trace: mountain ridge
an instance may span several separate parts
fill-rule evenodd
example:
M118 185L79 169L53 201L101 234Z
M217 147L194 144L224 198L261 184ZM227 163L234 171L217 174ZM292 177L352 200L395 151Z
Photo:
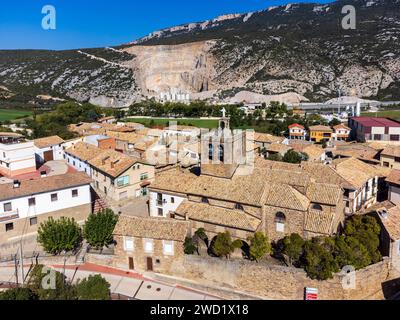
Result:
M29 90L34 93L73 98L79 101L88 101L106 106L125 106L144 98L155 97L172 90L221 100L225 97L232 97L240 91L250 91L258 94L275 95L291 92L304 96L312 101L324 101L337 96L339 89L343 95L355 95L366 98L389 100L400 100L400 0L341 0L325 4L305 3L277 6L242 14L226 14L210 20L166 28L118 47L57 51L32 50L28 51L0 51L0 84L15 91ZM354 5L357 13L357 30L343 30L340 25L342 17L341 8L348 4Z

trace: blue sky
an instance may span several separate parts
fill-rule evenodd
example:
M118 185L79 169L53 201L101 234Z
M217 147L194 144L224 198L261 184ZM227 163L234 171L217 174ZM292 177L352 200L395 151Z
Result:
M0 15L0 49L53 49L57 50L66 49L96 47L118 45L132 41L153 31L167 27L190 22L203 21L227 13L240 13L263 9L270 6L284 4L290 2L331 2L326 0L303 1L275 0L266 1L254 0L100 0L1 0ZM53 5L57 11L57 30L43 30L41 26L42 19L44 16L41 12L44 5Z

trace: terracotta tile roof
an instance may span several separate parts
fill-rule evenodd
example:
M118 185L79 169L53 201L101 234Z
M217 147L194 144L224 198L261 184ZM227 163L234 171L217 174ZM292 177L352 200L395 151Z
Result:
M24 180L20 181L20 187L15 189L13 183L4 184L0 184L0 199L1 201L5 200L47 192L55 191L71 187L76 187L88 184L90 184L92 180L84 173L80 172L73 173L68 173L61 175L50 176L41 178L37 178L29 180Z
M328 127L330 126L318 125L314 125L316 126L310 126L309 129L311 131L320 131L333 132L332 128Z
M351 186L357 189L361 188L368 180L374 177L379 175L377 169L371 165L369 165L357 159L353 158L346 158L342 159L337 159L333 161L334 167L338 174L346 180L349 184Z
M395 157L400 157L400 146L387 146L381 153L381 155L383 155Z
M37 139L34 140L34 145L39 148L44 148L56 145L59 145L63 143L64 141L63 139L56 135L57 136L53 136Z
M116 151L112 150L105 150L101 154L89 160L89 164L96 169L101 171L113 177L117 177L128 169L136 163L138 162L142 162L141 160L128 156Z
M393 207L389 209L388 209L384 207L377 210L378 214L378 216L380 219L384 227L393 241L396 241L400 239L400 207L396 206ZM385 210L386 214L382 212Z
M296 210L305 211L308 209L310 203L309 199L294 188L288 185L284 184L275 183L271 183L266 187L269 189L266 201L266 204L272 206L276 207L292 209Z
M269 181L284 184L286 184L297 187L304 187L304 188L308 185L310 181L310 177L309 175L302 172L290 170L274 169L269 169L269 170L265 172L265 178Z
M189 222L174 219L146 217L140 217L121 215L117 223L113 233L115 235L162 240L176 241L183 242L188 232L189 226Z
M266 147L266 150L269 152L285 153L290 150L292 149L292 147L279 143L273 143Z
M84 161L88 161L92 159L105 152L105 150L99 148L93 145L82 142L79 142L70 148L65 150L65 152L71 155Z
M288 126L289 129L294 128L306 129L304 128L305 127L299 124L295 123Z
M192 202L186 200L177 208L176 213L183 217L187 216L189 218L193 220L226 226L253 232L255 232L260 224L261 220L250 215L240 210L227 209L225 208L215 206L211 206L207 204Z
M311 183L307 189L306 195L311 202L322 204L333 205L337 205L341 198L342 193L342 189L337 185L326 184L320 183Z
M108 116L106 117L105 117L98 119L98 123L99 122L110 120L114 120L116 118L113 116Z
M313 144L305 147L301 152L302 152L306 153L309 157L309 161L313 161L320 160L321 156L325 153L325 149L324 149L320 146Z
M267 143L282 142L284 139L284 137L274 136L270 134L254 132L254 141L257 142Z
M262 205L265 197L264 191L265 181L265 177L261 174L255 173L251 175L235 176L232 179L228 179L210 176L201 175L192 183L187 186L187 193L189 194L212 198L245 204L260 206Z
M237 165L231 164L202 164L201 167L201 174L211 176L225 178L231 178L235 172L237 168Z
M363 144L355 143L350 143L352 144L348 144L337 146L336 147L334 151L333 149L333 154L336 156L352 157L357 158L361 160L375 161L378 162L376 158L379 151L367 145Z
M0 132L0 137L9 137L22 138L23 136L24 135L12 132Z
M191 183L195 183L198 177L195 175L186 171L183 171L179 169L171 169L157 174L155 181L151 185L150 189L167 191L181 193L186 193L187 190Z
M304 230L315 233L326 235L330 235L333 231L332 229L335 217L334 213L316 210L310 210L306 213Z
M133 132L123 132L111 131L107 131L106 134L107 136L123 141L134 144L144 139L144 136Z
M400 170L392 170L391 172L385 180L389 183L400 185Z
M343 124L339 124L333 127L334 130L344 129L347 130L351 130L349 127Z

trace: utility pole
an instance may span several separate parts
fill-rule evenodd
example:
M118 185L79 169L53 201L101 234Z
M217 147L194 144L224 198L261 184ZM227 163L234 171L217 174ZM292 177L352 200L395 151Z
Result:
M21 281L23 285L25 281L24 270L24 264L23 257L22 242L20 244L19 255L20 253L20 260L21 276Z
M14 258L15 270L15 275L17 286L19 285L18 276L18 265L17 256L18 255L14 254Z

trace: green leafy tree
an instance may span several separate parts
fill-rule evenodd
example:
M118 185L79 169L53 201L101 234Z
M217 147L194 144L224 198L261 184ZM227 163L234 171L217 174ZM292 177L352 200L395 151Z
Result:
M89 277L80 281L76 285L76 295L78 300L110 300L110 284L100 275L90 275Z
M267 158L268 160L275 161L282 161L282 156L278 153L273 153L275 154L270 154Z
M195 253L198 249L192 237L186 237L183 245L184 247L184 253L187 254L191 255Z
M303 253L303 249L305 242L303 238L299 235L295 233L294 233L289 236L284 237L282 241L283 246L282 251L283 254L287 255L289 259L289 263L292 265L298 265L298 264Z
M64 275L57 271L52 271L44 269L44 265L36 265L31 271L27 286L34 294L40 300L72 300L76 299L74 287L67 282ZM53 283L50 276L55 275L54 281Z
M0 300L21 300L19 301L26 300L37 300L37 296L35 294L31 289L27 288L12 288L0 293Z
M329 126L333 127L334 126L341 124L341 121L339 119L335 118L334 118L329 122Z
M318 237L311 240L312 241L307 241L304 246L303 265L308 275L311 279L326 280L332 278L334 273L338 272L339 268L337 263L334 258L332 253L324 247L323 239Z
M113 231L118 220L118 216L110 209L106 209L96 214L91 214L88 218L83 228L83 235L90 245L97 249L99 249L112 243L113 241Z
M382 258L381 254L379 250L380 238L380 234L381 228L377 221L375 217L366 215L358 215L352 217L346 222L344 230L344 234L348 237L352 237L358 240L360 244L364 246L368 252L372 263L378 263Z
M296 163L294 164L301 163L302 159L302 155L297 152L293 150L290 150L286 152L282 159L283 162L292 163Z
M260 232L256 232L253 236L249 237L248 240L250 242L249 249L249 255L251 260L253 260L257 261L261 259L271 252L271 245L268 238L264 233Z
M335 246L334 255L337 262L340 268L349 265L353 266L357 270L365 267L371 264L371 258L368 251L363 244L361 244L359 240L351 236L340 235L335 237Z
M212 251L216 256L229 258L231 253L233 252L235 248L233 245L231 236L229 232L228 231L223 233L218 233L211 245Z
M41 244L45 251L54 254L59 254L64 251L72 251L76 249L81 242L81 230L79 226L74 219L62 217L58 220L54 220L51 216L47 221L44 222L39 226L37 240L39 244Z

